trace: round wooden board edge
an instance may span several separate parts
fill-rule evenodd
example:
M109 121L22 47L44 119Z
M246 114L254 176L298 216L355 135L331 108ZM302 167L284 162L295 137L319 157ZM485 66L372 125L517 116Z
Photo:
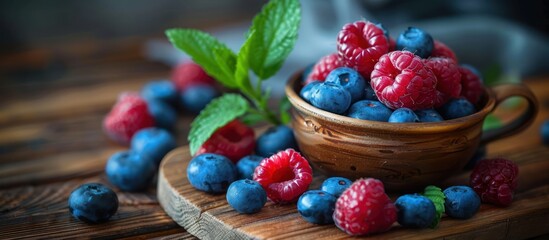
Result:
M183 156L190 156L188 146L179 147L169 152L162 161L159 170L157 188L157 197L161 207L175 222L191 234L201 239L233 239L252 239L254 238L237 229L230 227L217 218L207 212L203 212L199 207L193 204L180 194L173 184L166 176L166 165L174 161L184 161ZM203 227L208 225L208 230Z

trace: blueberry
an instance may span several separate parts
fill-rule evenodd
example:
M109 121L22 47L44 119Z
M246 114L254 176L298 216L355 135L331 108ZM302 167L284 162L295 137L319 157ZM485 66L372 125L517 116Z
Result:
M487 152L486 146L480 146L476 151L472 158L469 161L465 167L465 169L469 170L474 168L478 163L480 161L486 158Z
M367 120L387 122L393 111L385 106L385 105L378 101L368 100L362 100L353 104L349 109L347 116L358 119Z
M170 151L176 147L176 141L174 137L171 133L166 130L158 128L145 128L136 132L131 141L131 150L139 155L144 156L154 161L157 167L165 155Z
M408 29L401 33L397 39L396 44L396 50L405 50L409 51L422 58L428 58L431 54L434 47L434 43L433 39L431 35L421 29L414 27L408 27Z
M311 99L312 93L317 86L322 82L319 81L313 81L303 87L300 92L300 97L306 101L311 103Z
M137 154L135 152L127 151L119 152L112 155L108 160L106 166L106 174L110 182L119 188L124 191L137 191L145 189L151 182L156 172L156 165L153 160Z
M364 78L355 70L351 68L345 67L340 67L331 71L326 77L325 82L333 83L341 86L350 93L351 97L351 104L363 98L364 91L366 84Z
M236 165L238 171L239 177L239 179L253 179L253 176L255 169L260 163L264 158L260 156L256 155L248 155L239 160Z
M97 223L104 222L111 218L116 213L119 204L117 196L111 189L99 183L87 183L80 186L72 191L69 197L68 202L69 210L74 217L82 221L90 223Z
M234 208L237 212L242 213L249 214L259 212L265 204L267 200L267 195L265 191L261 185L257 182L249 179L245 179L241 180L238 180L230 184L226 195L226 199L229 205Z
M307 221L316 224L329 224L333 223L332 215L333 215L337 198L331 194L320 190L309 190L302 194L299 199L297 205L298 211L303 218Z
M353 182L350 180L346 178L342 177L331 177L329 178L328 178L322 183L321 190L325 192L329 193L335 196L335 197L339 197Z
M238 179L238 173L235 165L227 158L221 155L209 153L205 153L194 157L190 162L187 168L187 177L192 186L199 190L211 193L221 193L226 192L230 184Z
M453 99L448 102L444 105L443 105L439 111L442 116L446 119L448 120L453 119L464 117L472 114L476 112L474 105L464 98L456 98L458 99Z
M366 84L364 91L363 99L368 100L379 101L379 100L375 92L372 88L370 84Z
M177 119L177 113L175 109L170 105L164 102L156 100L147 100L147 105L149 113L152 115L155 121L155 126L169 130L174 129Z
M219 95L219 93L215 87L210 85L202 84L198 84L187 88L181 93L180 97L182 106L189 111L193 113L199 113L208 103Z
M394 111L391 115L388 120L388 122L397 123L417 122L421 122L420 121L418 117L414 112L414 111L408 108L399 108Z
M162 101L166 103L171 104L175 103L176 99L177 99L178 93L175 87L171 81L167 80L159 80L157 81L152 81L144 85L141 91L141 95L148 100L157 100Z
M425 228L431 226L436 216L436 209L432 201L426 197L418 194L408 194L399 197L396 201L395 205L398 210L398 223L405 227Z
M540 130L543 144L545 145L549 145L549 120L545 120L542 124Z
M444 120L442 117L436 110L432 109L424 109L426 110L421 110L415 111L415 113L417 116L420 122L439 122Z
M449 216L455 218L462 219L466 219L470 218L478 211L480 207L481 201L479 197L475 191L471 188L467 186L453 186L444 190L443 192L446 197L444 207L445 205L445 213Z
M349 92L339 85L333 83L327 82L323 82L313 89L311 96L311 104L316 107L323 110L338 114L343 114L349 107L351 103L351 96Z
M290 148L297 149L297 144L294 135L293 130L289 127L285 125L279 125L271 127L257 138L255 151L257 155L264 157L269 157L274 154L280 151Z

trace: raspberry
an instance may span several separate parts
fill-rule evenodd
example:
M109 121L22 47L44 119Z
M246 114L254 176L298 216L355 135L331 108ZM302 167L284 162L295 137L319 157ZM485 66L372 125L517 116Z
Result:
M382 182L376 179L370 178L357 180L346 190L342 194L337 200L333 217L337 227L351 235L361 235L379 232L387 231L397 219L397 212L396 208L384 191L384 186Z
M479 162L472 172L470 179L470 184L474 190L480 197L483 202L492 203L499 206L507 206L511 204L513 196L513 191L517 188L518 170L518 166L513 162L509 160L501 158L497 158L495 159L487 159Z
M458 66L458 69L461 74L461 83L462 87L461 96L465 97L468 100L473 104L477 104L481 97L483 93L483 83L481 78L476 69L475 69L470 66L466 65Z
M196 154L197 155L204 153L213 153L225 156L235 163L245 156L251 154L255 147L255 138L253 129L249 127L237 120L233 120L233 121L215 131L212 135L199 149Z
M455 54L448 46L441 42L436 40L434 40L434 46L433 50L431 54L431 57L442 57L452 59L455 63L456 61L457 64L458 60Z
M193 62L185 62L178 65L174 68L172 72L171 79L175 86L178 91L185 91L188 87L199 84L203 84L211 86L215 84L215 80L206 73L201 66Z
M306 85L316 80L317 81L321 81L321 82L325 81L327 75L333 70L337 68L342 66L341 62L338 57L337 53L334 53L330 54L323 57L314 65L312 70L308 76L305 82L305 86Z
M119 97L118 101L104 119L103 124L103 129L108 136L113 140L124 145L128 145L132 137L138 130L154 126L155 122L153 116L149 113L147 104L144 99L135 93L122 93Z
M365 79L367 79L379 58L389 50L389 39L384 35L384 31L373 23L364 21L357 21L355 22L344 25L337 38L337 47L339 56L344 66L356 69Z
M379 99L382 102L388 107L394 109L406 107L414 110L418 110L430 108L434 106L437 95L436 86L436 77L431 70L427 68L419 57L408 51L393 51L382 56L372 72L371 77L371 85Z
M439 107L445 104L450 99L459 97L461 92L461 75L458 69L457 65L453 60L446 58L440 58L430 58L424 60L425 65L433 72L436 77L437 81L436 87L437 91L437 96L435 100L435 107Z
M264 159L255 170L254 173L253 179L261 184L266 191L269 199L276 203L287 203L296 201L308 188L308 187L312 181L312 170L306 159L293 149L290 148Z

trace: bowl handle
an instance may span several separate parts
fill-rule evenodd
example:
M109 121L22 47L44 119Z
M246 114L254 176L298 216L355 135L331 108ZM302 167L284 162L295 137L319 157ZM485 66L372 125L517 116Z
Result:
M530 89L523 84L503 84L493 87L492 89L495 94L496 102L494 109L507 98L515 96L520 96L527 100L527 109L518 117L507 124L501 127L484 131L481 138L481 146L492 141L513 135L523 130L533 122L538 111L539 106L536 98Z

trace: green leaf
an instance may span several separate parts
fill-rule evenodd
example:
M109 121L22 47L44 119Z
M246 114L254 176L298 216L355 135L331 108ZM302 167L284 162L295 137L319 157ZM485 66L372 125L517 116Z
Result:
M223 126L246 113L249 107L248 101L240 95L236 94L225 94L213 100L207 105L193 121L191 124L191 128L188 137L191 155L195 155L200 146L219 128Z
M195 29L170 29L165 32L169 40L174 46L183 51L192 57L193 61L202 66L207 73L228 88L236 88L234 77L236 59L236 55L225 45L209 34Z
M248 53L248 57L251 68L256 75L261 79L266 79L272 76L278 71L293 48L297 38L301 15L300 5L298 0L271 0L254 19L248 35L250 42L250 50Z
M441 220L442 214L445 210L444 204L445 198L445 196L441 189L435 186L430 185L425 188L423 195L428 198L434 203L436 211L436 216L431 226L431 228L435 228Z
M241 48L237 56L236 68L235 70L234 77L236 84L244 94L251 96L254 96L254 90L251 84L249 77L249 62L248 57L250 49L250 44L251 38L249 37L254 35L253 30L249 35L249 36L241 47Z
M291 104L287 97L285 96L280 100L279 107L280 117L282 124L288 124L291 120L291 116L289 112L290 108L291 108Z
M253 125L261 121L265 120L264 116L258 112L248 112L241 118L242 122L247 125Z
M503 124L501 120L496 116L492 114L488 114L483 123L483 130L488 130L498 128L502 126Z

